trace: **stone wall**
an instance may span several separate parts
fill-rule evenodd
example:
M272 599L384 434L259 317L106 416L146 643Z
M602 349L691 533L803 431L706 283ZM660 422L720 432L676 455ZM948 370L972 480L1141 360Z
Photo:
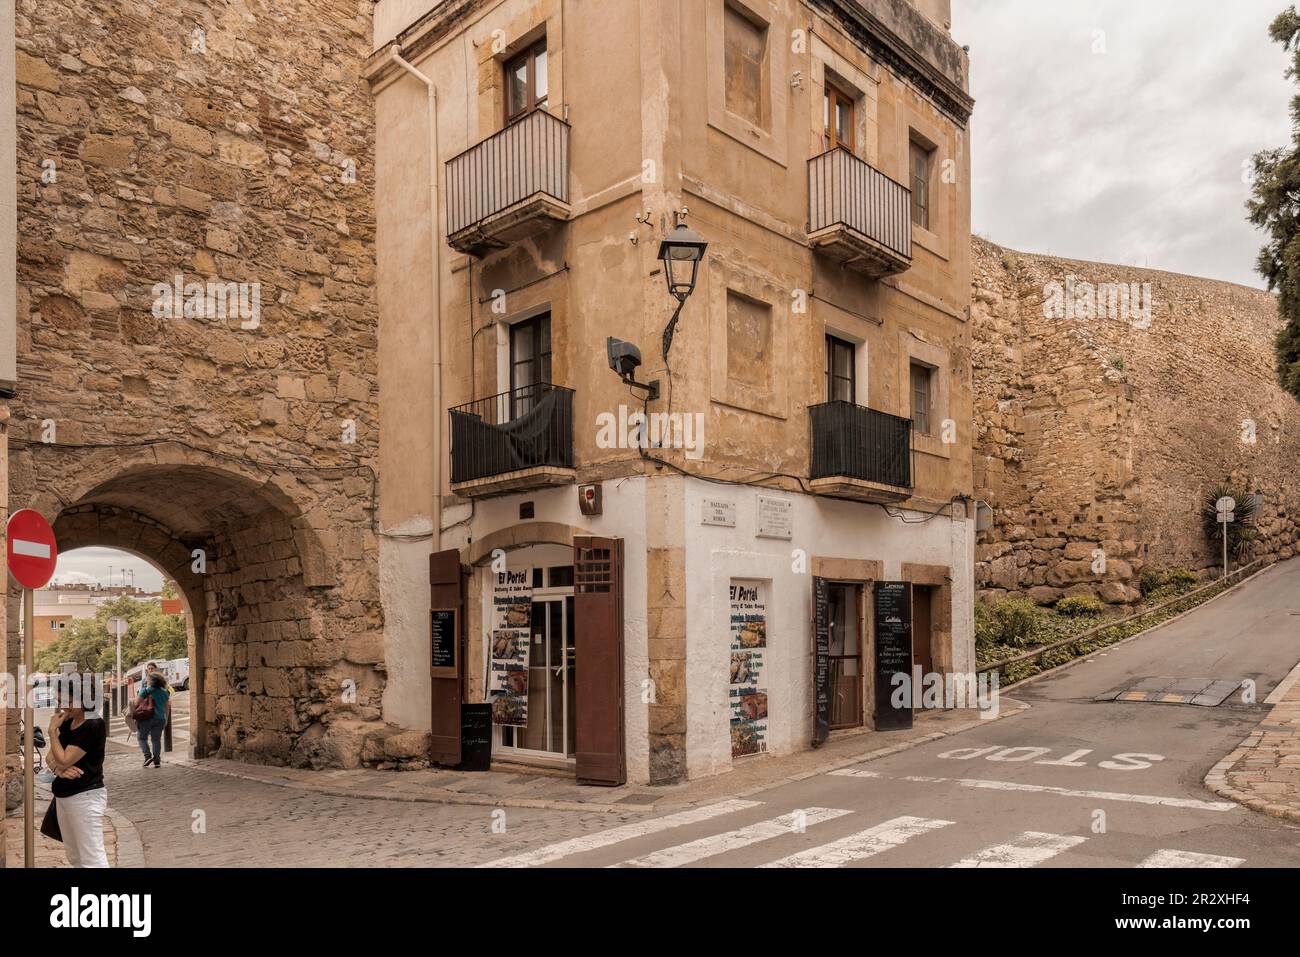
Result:
M984 595L1024 594L1046 604L1064 595L1096 594L1112 604L1134 601L1141 569L1186 567L1209 574L1221 561L1202 534L1200 509L1212 487L1227 480L1263 494L1255 556L1289 557L1295 553L1300 490L1293 471L1300 460L1300 406L1276 385L1271 344L1277 324L1275 300L1267 293L1238 285L1169 273L1018 253L975 238L972 277L976 428L975 493L994 507L995 525L978 539L976 585ZM1119 283L1129 292L1127 306L1119 294Z
M63 548L108 544L147 557L180 583L190 616L197 749L225 757L272 763L356 765L366 731L382 730L383 644L372 526L377 425L376 310L374 301L373 116L359 68L368 50L372 4L355 0L250 0L238 3L186 4L132 0L19 1L17 18L19 261L18 391L11 426L11 503L39 508L54 523ZM168 313L164 292L178 277L184 300Z

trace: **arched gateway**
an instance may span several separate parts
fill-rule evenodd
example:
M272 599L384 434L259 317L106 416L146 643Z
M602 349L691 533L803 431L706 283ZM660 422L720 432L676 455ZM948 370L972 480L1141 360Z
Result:
M176 581L187 611L191 665L191 747L196 756L217 756L259 763L356 766L366 731L379 726L382 688L380 622L367 577L353 574L345 552L361 552L364 508L330 501L340 482L338 475L297 477L257 470L233 457L217 456L168 442L125 451L51 447L21 451L16 458L46 479L27 503L51 519L62 551L89 546L114 547L148 560ZM10 608L9 622L17 622L16 608Z

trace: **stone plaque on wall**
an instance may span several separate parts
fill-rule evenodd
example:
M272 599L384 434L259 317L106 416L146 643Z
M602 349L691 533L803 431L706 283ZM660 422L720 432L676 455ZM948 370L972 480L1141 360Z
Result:
M788 499L766 497L760 495L757 499L757 512L756 537L790 540L793 536L793 503Z
M701 524L728 527L736 527L736 507L734 502L710 499L704 499L701 504Z

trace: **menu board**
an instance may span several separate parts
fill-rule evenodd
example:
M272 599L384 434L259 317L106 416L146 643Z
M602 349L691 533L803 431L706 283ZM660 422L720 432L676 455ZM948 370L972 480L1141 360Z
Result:
M912 711L910 705L895 709L891 700L894 690L893 676L899 673L910 675L912 670L912 587L910 582L876 582L874 588L875 623L874 648L875 728L881 731L912 728Z
M813 577L814 629L814 725L813 746L825 743L829 734L829 713L832 690L829 663L830 638L829 593L827 581L820 577Z
M445 677L458 677L458 662L457 658L458 644L457 610L453 609L432 609L430 633L431 665L434 676Z
M528 693L532 584L532 567L524 567L500 572L494 576L492 599L493 606L488 683L488 694L494 724L526 728L528 722Z
M730 671L729 694L731 743L733 757L767 752L768 702L765 662L767 646L766 583L733 580L729 588L730 610Z
M492 735L491 704L461 704L461 747L462 759L456 770L485 772L490 770Z

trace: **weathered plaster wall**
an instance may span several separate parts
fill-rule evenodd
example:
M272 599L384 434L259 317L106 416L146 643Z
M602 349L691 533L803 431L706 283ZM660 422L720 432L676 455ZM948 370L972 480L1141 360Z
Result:
M1300 407L1276 385L1271 344L1277 323L1274 297L1248 287L1162 272L1019 253L976 239L973 244L972 317L977 442L975 464L976 493L995 508L995 526L979 538L975 581L985 594L1022 593L1046 603L1068 594L1097 594L1110 603L1133 601L1142 567L1214 570L1220 561L1201 533L1200 508L1211 487L1230 478L1264 494L1256 556L1290 557L1295 552L1300 489L1293 472L1300 455ZM1047 318L1043 307L1053 282L1063 287L1071 276L1077 284L1149 284L1150 318L1137 308L1124 317L1098 316L1080 301L1074 318ZM1097 548L1105 553L1106 571L1100 575L1092 568ZM1252 423L1256 441L1245 441L1247 423Z

